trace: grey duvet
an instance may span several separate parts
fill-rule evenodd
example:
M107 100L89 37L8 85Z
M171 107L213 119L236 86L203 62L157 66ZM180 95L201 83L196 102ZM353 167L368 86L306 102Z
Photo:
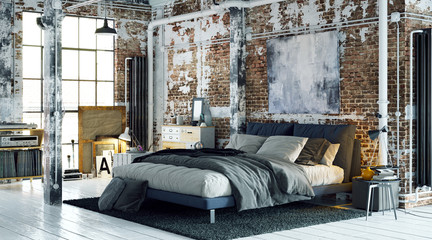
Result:
M237 209L240 211L244 210L278 205L301 200L307 200L314 196L314 192L302 168L293 163L273 159L260 155L243 153L228 155L213 154L196 156L191 156L183 154L168 153L166 154L158 154L148 155L139 159L137 159L133 162L146 162L188 167L193 168L206 169L218 172L223 174L229 179L236 204Z

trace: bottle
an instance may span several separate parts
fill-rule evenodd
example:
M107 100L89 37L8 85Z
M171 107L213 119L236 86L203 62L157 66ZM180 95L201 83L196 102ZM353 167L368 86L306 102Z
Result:
M177 125L183 125L184 122L183 117L184 116L178 115L177 116Z
M368 181L372 180L372 179L374 175L374 171L370 169L369 165L366 169L361 169L361 173L362 171L361 175L363 179L364 180Z

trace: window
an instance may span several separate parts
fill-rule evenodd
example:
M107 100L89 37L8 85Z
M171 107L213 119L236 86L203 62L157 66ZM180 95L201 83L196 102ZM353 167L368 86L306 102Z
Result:
M78 168L78 106L113 106L114 102L114 36L96 36L94 33L97 27L103 27L103 19L70 16L66 16L62 23L62 83L63 91L62 95L64 116L63 117L62 140L63 164L65 168L73 167L72 161L69 167L67 155L72 155L71 139L75 140L76 145L74 150L75 168ZM35 123L43 129L43 31L36 25L36 18L42 15L40 13L24 12L23 17L23 113L23 121L27 123ZM112 27L114 23L111 19L108 23Z

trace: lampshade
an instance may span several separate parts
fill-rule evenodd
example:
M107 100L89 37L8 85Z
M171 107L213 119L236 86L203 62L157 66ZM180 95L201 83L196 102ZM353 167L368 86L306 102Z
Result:
M368 131L369 138L372 140L375 140L379 135L381 131L379 130L372 130Z
M111 28L108 26L108 22L106 18L104 19L104 23L103 27L96 29L95 34L102 35L116 35L117 33L115 29Z
M387 126L384 126L382 129L378 130L372 130L368 131L369 138L372 140L374 140L379 136L381 132L387 132L388 130L387 131Z
M126 127L125 132L120 135L119 138L120 139L126 141L131 141L131 136L129 134L129 127Z

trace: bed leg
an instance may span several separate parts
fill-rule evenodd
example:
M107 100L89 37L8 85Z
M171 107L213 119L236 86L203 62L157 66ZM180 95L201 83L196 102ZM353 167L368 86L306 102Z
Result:
M211 224L215 223L215 211L216 210L212 209L210 211L210 222Z

